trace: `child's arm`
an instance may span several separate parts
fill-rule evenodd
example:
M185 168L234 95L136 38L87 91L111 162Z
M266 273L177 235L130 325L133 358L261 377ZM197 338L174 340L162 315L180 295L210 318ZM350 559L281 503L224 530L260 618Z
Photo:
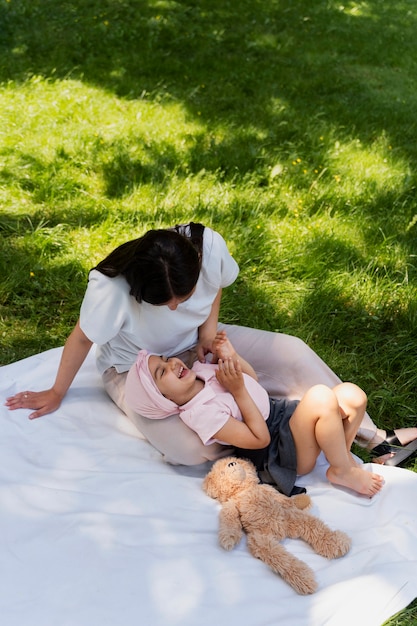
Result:
M235 363L231 357L224 361L219 359L219 368L216 373L217 380L232 394L241 412L243 419L243 423L231 416L226 423L213 437L224 442L237 447L251 449L260 449L266 447L270 442L270 435L265 420L246 388L244 383L241 366L238 359Z
M258 380L257 374L251 365L237 353L227 336L225 331L218 331L213 342L212 352L214 356L225 361L229 358L232 358L235 363L238 359L239 360L242 372L250 376L256 380Z

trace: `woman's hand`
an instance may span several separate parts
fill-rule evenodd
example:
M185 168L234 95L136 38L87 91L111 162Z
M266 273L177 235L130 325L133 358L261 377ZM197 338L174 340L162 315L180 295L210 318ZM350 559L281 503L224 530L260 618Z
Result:
M205 356L210 353L213 355L211 363L217 363L219 359L225 360L232 357L235 361L239 357L227 336L225 331L217 331L213 340L211 336L202 335L199 339L199 341L196 347L198 358L200 362L205 362Z
M23 408L26 409L35 409L35 411L29 415L29 419L37 418L54 411L58 409L67 391L85 359L92 345L92 341L88 339L81 329L78 321L65 344L62 354L56 378L52 387L48 390L37 392L27 391L18 393L8 398L5 404L11 410Z
M197 358L201 363L205 363L205 359L206 355L212 353L213 338L211 337L200 336L198 342L196 346ZM216 362L218 361L213 359L212 362Z
M61 404L62 398L53 388L48 390L37 392L27 391L18 393L6 399L5 405L11 410L20 409L35 409L35 411L29 415L29 419L37 418L57 410Z

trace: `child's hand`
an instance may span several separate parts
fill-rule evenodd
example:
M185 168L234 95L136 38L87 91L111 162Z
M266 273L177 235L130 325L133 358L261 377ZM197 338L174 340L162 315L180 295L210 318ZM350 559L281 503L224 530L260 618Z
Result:
M225 389L234 395L244 388L244 381L241 366L238 358L234 361L231 357L224 360L219 358L218 369L216 372L216 377L219 383L225 387Z
M212 352L214 356L218 359L225 360L229 358L236 360L237 354L233 346L227 336L225 331L218 331L213 341Z

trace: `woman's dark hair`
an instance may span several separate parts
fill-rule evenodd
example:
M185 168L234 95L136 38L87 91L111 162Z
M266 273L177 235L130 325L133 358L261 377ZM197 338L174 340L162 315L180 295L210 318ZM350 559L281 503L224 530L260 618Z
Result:
M187 226L178 226L171 230L158 229L149 231L140 238L127 242L119 246L94 268L109 277L113 278L122 274L126 279L130 287L130 294L139 302L144 301L154 305L165 304L173 298L184 298L192 292L198 280L201 265L203 233L204 225L190 223L187 228L191 236L186 236Z

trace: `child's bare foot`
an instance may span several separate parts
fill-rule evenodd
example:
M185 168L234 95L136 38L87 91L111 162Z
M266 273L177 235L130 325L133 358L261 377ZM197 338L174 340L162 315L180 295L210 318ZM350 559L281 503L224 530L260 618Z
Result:
M330 482L353 490L362 495L372 497L380 491L384 483L383 477L377 474L369 472L358 467L351 467L342 470L330 466L326 474Z

